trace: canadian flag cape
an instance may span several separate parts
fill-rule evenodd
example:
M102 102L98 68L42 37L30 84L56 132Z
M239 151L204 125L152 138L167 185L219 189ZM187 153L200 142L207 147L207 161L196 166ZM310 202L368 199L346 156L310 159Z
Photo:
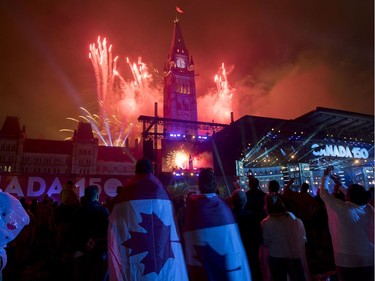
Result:
M108 239L108 269L110 281L135 280L188 280L183 252L176 226L172 203L169 198L167 192L157 178L151 174L144 175L136 175L121 194L119 199L115 205L109 218Z
M184 236L187 267L190 280L210 280L221 281L219 280L247 281L251 280L250 270L247 259L240 236L239 231L231 210L224 201L215 194L192 196L188 201L185 215L184 230Z

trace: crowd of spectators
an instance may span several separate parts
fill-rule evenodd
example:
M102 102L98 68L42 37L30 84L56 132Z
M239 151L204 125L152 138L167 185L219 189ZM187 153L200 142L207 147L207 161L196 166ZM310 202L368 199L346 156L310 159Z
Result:
M235 189L228 200L224 200L215 192L216 184L213 172L204 168L199 175L197 194L190 192L177 204L171 200L161 183L153 175L148 160L142 159L137 162L139 172L123 187L119 187L117 197L100 203L98 186L87 186L84 197L78 198L72 181L66 182L60 194L60 201L56 202L46 196L41 201L20 199L22 205L29 216L30 222L12 242L7 245L8 262L3 271L3 280L31 280L35 281L56 280L137 280L137 274L165 274L165 280L251 280L255 281L282 280L300 281L309 280L374 280L374 224L373 194L358 184L353 184L348 187L343 186L330 166L324 170L321 185L316 196L310 195L308 183L303 183L298 192L291 189L293 179L282 189L277 181L270 181L268 192L261 191L258 178L250 177L248 189ZM144 266L134 266L134 257L137 253L140 239L148 239L147 246L162 251L157 261L150 261L150 256L137 261ZM138 230L123 230L133 224L134 217L147 233L146 222L157 225L154 236L143 237ZM335 184L335 193L328 193L328 184L331 179ZM169 267L175 278L162 270L164 266ZM170 262L171 258L181 263L177 266ZM137 213L141 201L143 209Z

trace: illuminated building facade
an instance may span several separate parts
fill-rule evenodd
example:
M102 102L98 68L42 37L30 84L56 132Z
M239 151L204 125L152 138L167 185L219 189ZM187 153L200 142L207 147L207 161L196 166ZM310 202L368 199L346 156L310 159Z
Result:
M68 180L73 180L79 187L79 194L83 197L85 185L96 184L104 191L102 196L115 196L117 186L122 185L125 179L134 174L136 157L140 157L141 153L138 148L98 146L98 139L94 138L90 124L81 122L74 132L72 140L62 141L27 138L25 127L21 128L18 117L7 116L0 131L0 186L3 190L21 197L40 197L45 194L54 197L58 195L64 183Z
M213 167L212 155L210 145L209 135L216 131L218 127L223 128L223 124L200 122L198 120L194 65L193 59L190 55L185 43L181 30L179 20L175 18L170 50L169 51L167 60L164 66L163 111L163 118L157 116L157 107L155 107L155 116L140 116L138 121L143 122L143 150L146 157L153 160L154 164L154 170L158 173L175 171L188 170L192 172L202 167ZM157 140L161 140L159 146Z

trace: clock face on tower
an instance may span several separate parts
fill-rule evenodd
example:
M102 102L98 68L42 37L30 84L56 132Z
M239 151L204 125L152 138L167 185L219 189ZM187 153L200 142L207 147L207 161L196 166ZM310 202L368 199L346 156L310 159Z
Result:
M176 63L178 68L185 68L185 62L182 58L178 58Z

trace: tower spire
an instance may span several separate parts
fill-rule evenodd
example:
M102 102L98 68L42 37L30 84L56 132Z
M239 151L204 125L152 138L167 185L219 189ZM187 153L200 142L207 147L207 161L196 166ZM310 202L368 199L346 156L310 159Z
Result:
M185 45L178 18L174 19L174 26L171 44L164 73L164 93L163 114L165 118L177 119L180 120L197 121L197 107L195 83L195 78L193 61L189 56L188 50ZM179 125L168 125L165 129L170 132L179 133L185 133L186 129ZM196 129L194 128L190 130L191 134L196 135Z
M188 58L188 51L185 45L184 40L180 26L179 21L179 20L176 16L176 18L174 21L174 29L173 31L171 44L170 51L170 58L173 59L175 54L177 54L186 55Z

